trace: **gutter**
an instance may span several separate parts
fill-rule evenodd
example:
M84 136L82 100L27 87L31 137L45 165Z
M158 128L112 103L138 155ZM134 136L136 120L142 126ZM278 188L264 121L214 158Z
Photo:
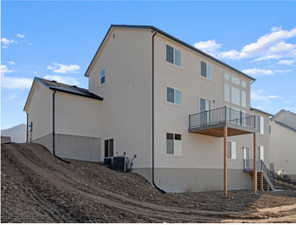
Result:
M55 99L56 91L54 90L52 94L52 107L53 105L52 110L52 131L53 139L52 137L53 151L53 156L62 161L66 163L70 163L71 162L67 161L56 155L55 148L55 143L56 145L55 138Z
M152 185L158 190L162 193L167 193L159 187L157 185L155 182L155 153L154 142L155 144L154 135L154 122L155 118L154 113L154 40L157 33L158 32L154 31L152 37Z

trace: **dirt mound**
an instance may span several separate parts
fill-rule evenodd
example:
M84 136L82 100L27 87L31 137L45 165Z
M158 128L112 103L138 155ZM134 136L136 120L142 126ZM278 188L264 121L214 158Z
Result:
M296 192L290 191L273 193L253 194L246 192L232 192L230 199L224 199L222 192L171 194L162 194L155 189L142 177L133 173L122 173L111 170L99 164L76 161L71 160L69 164L54 157L42 146L37 144L3 144L1 152L1 222L219 222L226 218L235 220L248 218L254 221L264 217L281 216L289 217L293 210L295 215L296 206L292 205L288 210L281 205L296 204ZM267 212L257 209L276 206L281 207Z

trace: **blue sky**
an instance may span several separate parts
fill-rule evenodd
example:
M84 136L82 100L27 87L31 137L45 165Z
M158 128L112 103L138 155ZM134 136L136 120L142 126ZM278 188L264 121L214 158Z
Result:
M22 110L29 91L30 84L34 76L44 77L74 84L87 88L87 80L83 75L88 65L110 24L142 24L153 25L219 58L223 61L249 74L257 79L252 85L252 105L268 112L274 113L283 108L296 112L296 23L295 2L263 2L257 3L252 1L240 3L231 2L172 2L166 1L134 2L120 1L116 2L90 1L67 1L63 2L53 1L40 2L36 1L29 2L23 1L2 1L1 18L1 128L6 128L25 122L25 114Z

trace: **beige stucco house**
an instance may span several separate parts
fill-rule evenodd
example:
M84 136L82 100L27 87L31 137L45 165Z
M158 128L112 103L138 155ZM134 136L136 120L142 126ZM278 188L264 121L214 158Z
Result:
M286 110L281 110L276 114L272 117L271 124L270 160L270 167L276 171L276 172L288 175L294 180L296 181L296 114Z
M28 115L28 140L44 144L52 151L55 140L55 154L59 157L93 161L103 161L104 157L124 154L130 157L135 157L133 171L142 174L158 188L169 192L246 189L257 188L257 176L262 170L262 165L269 165L270 115L257 109L250 108L250 88L255 79L172 36L152 26L112 25L108 31L91 62L85 74L89 81L89 86L87 90L42 79L36 78L32 86L25 108Z

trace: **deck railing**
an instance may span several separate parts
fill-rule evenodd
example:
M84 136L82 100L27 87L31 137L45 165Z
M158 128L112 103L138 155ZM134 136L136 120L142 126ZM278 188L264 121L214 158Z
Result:
M227 106L219 108L213 109L206 111L189 115L189 130L200 130L208 128L219 127L226 125L236 128L243 129L251 131L257 131L256 120L257 116L241 111L235 110Z

